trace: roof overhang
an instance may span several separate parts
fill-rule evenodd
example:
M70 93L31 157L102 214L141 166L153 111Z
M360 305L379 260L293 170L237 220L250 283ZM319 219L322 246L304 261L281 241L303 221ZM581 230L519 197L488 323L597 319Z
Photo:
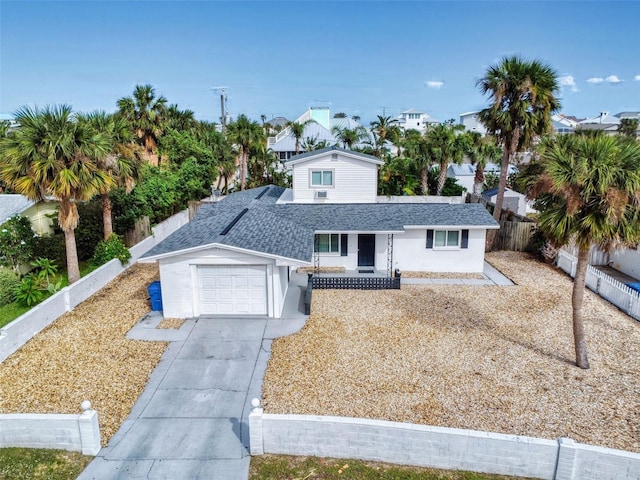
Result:
M349 158L371 163L378 165L384 165L384 161L372 156L350 151L345 149L330 149L326 150L318 150L317 154L306 155L302 158L298 159L293 158L286 162L286 165L295 165L326 156L337 155L341 155Z
M498 229L501 227L497 224L493 225L414 225L404 226L405 230L413 230L436 229L454 229L477 230L494 229Z
M160 260L190 253L195 253L213 249L228 250L264 258L269 258L275 260L277 264L283 265L286 264L291 264L304 266L309 264L312 262L280 256L266 253L218 243L212 243L196 247L174 251L138 259L137 263L154 263Z

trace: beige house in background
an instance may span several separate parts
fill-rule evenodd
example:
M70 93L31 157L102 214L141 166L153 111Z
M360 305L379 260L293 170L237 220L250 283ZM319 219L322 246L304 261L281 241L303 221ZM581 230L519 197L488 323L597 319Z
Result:
M0 194L0 226L12 217L16 215L20 215L28 218L31 222L34 232L41 236L53 234L53 223L55 219L50 218L53 213L54 216L57 212L59 204L55 201L42 201L36 202L29 199L25 196L17 194Z

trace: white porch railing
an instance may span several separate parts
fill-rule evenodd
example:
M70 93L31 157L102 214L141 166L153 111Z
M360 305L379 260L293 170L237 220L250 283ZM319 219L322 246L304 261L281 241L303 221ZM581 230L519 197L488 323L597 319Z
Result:
M589 264L587 269L586 282L586 286L599 295L622 310L628 315L637 320L640 320L640 293ZM574 278L577 266L577 258L564 250L559 250L556 262L557 266Z

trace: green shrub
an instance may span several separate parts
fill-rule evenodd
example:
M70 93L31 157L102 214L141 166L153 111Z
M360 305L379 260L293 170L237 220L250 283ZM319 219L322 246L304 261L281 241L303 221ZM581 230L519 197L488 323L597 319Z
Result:
M78 204L79 223L75 231L76 244L78 257L79 261L85 261L91 259L97 245L103 238L103 217L101 199L95 199L89 202Z
M14 295L16 300L23 305L28 306L39 303L49 294L53 294L61 289L62 280L58 278L56 283L54 283L58 267L55 263L48 259L41 257L30 263L35 268L32 272L24 276L14 290Z
M40 283L37 278L30 274L24 277L17 286L14 292L15 297L18 302L24 305L29 306L39 303L44 297L44 292L41 288Z
M94 254L91 260L91 263L96 266L102 265L115 258L119 259L123 265L127 263L131 257L129 250L125 246L121 237L116 234L112 234L107 240L100 241L96 247Z
M18 274L13 270L8 268L0 267L0 306L6 305L15 301L15 290L20 282Z
M56 235L37 237L34 249L40 257L47 258L58 265L66 265L66 249L65 245L64 234L54 234Z
M0 226L0 263L6 266L12 267L17 270L22 264L26 264L32 258L36 236L32 229L30 220L25 217L16 214Z

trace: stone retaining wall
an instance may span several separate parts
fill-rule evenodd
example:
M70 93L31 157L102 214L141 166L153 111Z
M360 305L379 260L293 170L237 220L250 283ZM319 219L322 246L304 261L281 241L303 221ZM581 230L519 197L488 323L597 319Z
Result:
M79 415L69 414L0 414L0 448L15 447L57 449L80 452L85 455L96 455L101 447L97 412L91 409L91 402L85 401L82 405L83 412Z
M254 407L249 417L250 437L250 451L253 456L263 453L357 459L435 468L452 469L554 480L600 480L604 479L629 480L640 478L640 454L576 443L568 438L550 440L512 435L366 419L321 416L264 414L258 400L251 402Z

